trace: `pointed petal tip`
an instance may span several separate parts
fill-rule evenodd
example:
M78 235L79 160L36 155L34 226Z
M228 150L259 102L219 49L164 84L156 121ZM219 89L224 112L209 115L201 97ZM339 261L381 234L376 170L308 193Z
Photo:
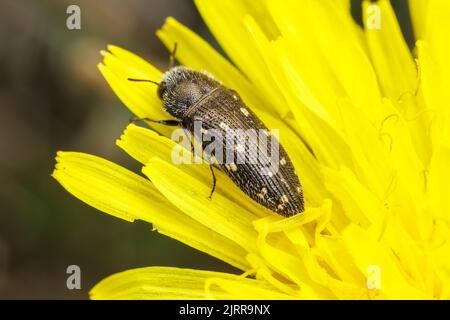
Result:
M110 54L112 54L107 50L102 49L102 50L99 51L99 52L101 56L105 57Z
M118 139L116 139L116 143L118 146L120 142L121 143L125 140L126 140L128 135L131 129L132 130L138 126L133 123L129 123L125 128L122 133Z
M55 160L56 162L55 167L59 164L60 164L62 160L65 156L67 152L61 151L57 151L56 153Z
M114 50L118 48L120 48L115 45L111 44L107 44L107 46L106 46L108 51L110 51L107 53L113 53Z
M164 27L165 25L177 23L179 22L172 16L168 16L165 20L165 22L163 26Z
M51 174L49 175L56 180L58 180L58 170L55 166L55 168Z
M173 27L174 24L175 26L178 22L174 17L170 16L167 16L165 20L161 27L155 31L155 33L160 39L162 35L168 28Z

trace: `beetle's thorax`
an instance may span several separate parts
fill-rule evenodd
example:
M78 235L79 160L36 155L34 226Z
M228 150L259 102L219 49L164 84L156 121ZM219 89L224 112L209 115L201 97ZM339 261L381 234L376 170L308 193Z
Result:
M204 72L198 72L192 69L182 66L177 66L169 70L164 74L162 79L158 88L158 94L164 105L164 109L173 116L179 119L183 119L186 115L189 109L205 96L212 92L216 88L222 84L219 81L215 80L212 76Z

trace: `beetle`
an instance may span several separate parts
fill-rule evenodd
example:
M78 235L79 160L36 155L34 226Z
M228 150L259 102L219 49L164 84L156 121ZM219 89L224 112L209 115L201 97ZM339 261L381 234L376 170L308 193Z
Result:
M253 130L270 134L268 129L252 110L248 108L238 93L234 90L226 87L208 73L201 71L197 71L185 66L174 66L165 72L160 82L129 78L130 81L148 81L158 85L157 94L163 104L164 110L178 120L161 120L143 119L171 126L180 126L194 137L199 138L194 131L195 123L200 123L202 132L205 133L213 129L225 132L229 130ZM220 167L233 182L250 198L267 208L281 215L288 217L304 211L304 202L302 186L290 158L282 146L278 144L277 170L267 169L266 164L270 162L269 155L259 155L254 163L225 162L217 163ZM224 151L230 151L238 158L238 145L226 140L223 144ZM210 199L214 191L216 182L213 165L210 161L213 183ZM250 148L259 148L256 144L250 142L245 145ZM209 141L202 141L202 149L206 148ZM278 141L275 137L271 137L273 143Z

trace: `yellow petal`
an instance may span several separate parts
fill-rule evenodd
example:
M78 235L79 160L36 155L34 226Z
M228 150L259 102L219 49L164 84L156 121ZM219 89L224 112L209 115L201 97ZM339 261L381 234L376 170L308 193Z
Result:
M278 299L287 298L287 296L283 295L264 281L246 279L235 275L217 272L187 269L164 267L149 267L130 270L115 274L105 279L98 284L91 290L90 295L92 299L202 299L210 298L221 299ZM208 283L208 281L213 281L213 283Z
M416 39L424 39L425 33L425 22L427 9L429 0L409 0L409 7L412 20Z
M175 146L175 142L165 137L160 135L154 131L133 124L129 124L118 141L116 141L117 145L126 151L131 156L142 164L148 163L151 158L155 156L165 158L170 158L172 150Z
M262 98L256 95L254 86L246 79L242 73L223 57L208 43L196 34L170 16L166 21L162 28L157 31L157 35L166 46L170 50L176 42L178 47L176 57L181 63L197 70L205 70L211 73L226 86L237 90L247 104L252 107L256 108L265 109L266 104Z
M323 168L325 183L329 189L337 199L341 199L341 204L345 211L345 213L351 221L367 228L374 223L377 228L381 228L381 220L383 212L383 204L368 190L359 182L352 172L345 167L343 167L338 171Z
M363 15L363 20L365 23L365 31L370 52L378 77L380 85L385 95L395 101L403 94L407 92L413 93L416 85L416 67L409 49L403 37L394 12L389 1L385 0L378 1L375 5L380 9L380 28L378 29L367 25L369 12L368 7L374 5L371 1L365 0L362 7Z
M326 263L333 272L337 278L341 279L342 283L349 284L355 288L359 288L358 293L354 293L353 297L359 299L368 298L364 281L366 280L363 275L358 272L357 266L353 263L351 254L345 247L341 237L332 237L324 235L320 235L316 241L316 246L319 253L324 262ZM348 290L342 290L346 287L342 286L340 289L335 287L330 288L337 297L342 298L348 297Z
M450 147L450 113L447 102L450 100L450 93L448 89L450 86L450 62L448 58L450 50L450 46L449 42L445 40L450 32L450 22L448 18L450 14L450 2L443 0L433 0L428 3L425 22L425 41L417 43L419 50L419 66L421 69L424 96L430 107L436 111L433 127L434 142L438 143L444 143Z
M339 14L335 14L336 9L335 1L325 0L327 1L309 1L311 10L310 14L315 17L314 23L317 27L318 32L316 34L318 41L327 61L347 94L356 106L363 108L370 118L374 118L377 113L374 104L378 102L380 98L380 93L375 73L366 52L359 41L356 33L350 31L342 25L342 20L346 18ZM347 12L347 20L350 19Z
M76 197L99 210L128 221L133 221L137 219L153 223L160 232L225 261L241 269L246 269L248 264L245 259L246 252L239 246L224 237L201 225L181 212L168 201L154 186L150 181L106 160L88 154L69 152L58 152L56 168L52 175L65 188Z
M187 215L194 219L199 223L213 230L240 245L251 253L256 251L256 233L251 222L256 219L256 216L242 207L220 194L214 194L212 199L208 199L211 189L211 185L207 185L195 177L188 174L182 169L185 165L176 166L159 158L153 157L143 170L144 174L148 176L155 186L166 198Z
M448 58L450 50L450 45L448 41L446 41L450 32L450 22L449 18L450 12L450 2L446 0L433 0L428 3L427 9L425 13L426 17L425 24L425 39L429 44L431 53L436 62L437 63L446 83L448 84L450 79L450 62Z
M412 286L405 274L399 269L399 265L391 251L368 237L367 233L362 229L353 224L344 231L342 237L352 257L360 272L368 277L374 276L370 270L373 266L379 271L380 281L380 289L372 291L372 298L378 298L401 299L426 299L427 295L423 292Z
M428 184L429 201L432 207L436 217L450 221L450 199L448 195L450 188L450 148L444 146L440 146L435 151L432 158L429 175Z
M267 112L273 112L282 110L286 108L286 103L282 95L279 93L277 85L271 77L267 77L268 70L263 58L260 54L254 54L258 52L257 45L242 23L243 19L248 13L247 9L243 2L236 1L232 2L222 1L195 0L196 5L205 22L208 26L215 37L231 59L237 66L251 81L259 91L264 93L265 99L271 107Z
M302 77L306 77L308 86L315 86L322 81L324 96L329 94L335 90L339 90L340 86L335 80L331 70L328 65L323 63L324 58L319 46L315 38L314 32L311 32L312 22L313 17L311 16L309 8L310 5L308 1L303 1L287 0L282 3L276 0L268 0L267 6L270 13L274 18L275 22L280 30L282 36L275 41L285 40L284 50L279 52L285 55L290 55L297 58L292 61L297 62L295 71L302 73ZM310 50L301 50L307 46ZM315 94L321 94L318 90Z
M98 68L112 89L123 103L139 118L149 118L155 120L173 119L163 110L161 102L156 95L157 85L145 82L137 82L129 81L127 78L146 79L159 82L162 75L160 71L141 58L130 52L116 46L108 45L108 51L103 51L104 59L102 63L98 64ZM172 128L151 122L148 124L166 135L170 135Z
M233 299L260 300L290 300L295 298L286 294L282 293L267 283L262 281L253 280L254 282L239 280L239 281L227 279L223 277L215 277L209 279L206 281L207 297L217 299L221 297L216 296L211 289L217 286L233 296Z
M450 146L450 112L447 107L447 101L450 101L450 92L447 90L448 86L445 80L444 71L433 56L429 43L425 41L418 41L417 45L418 51L418 59L420 78L420 89L423 94L425 102L433 112L432 123L430 133L433 146L443 144Z
M310 277L304 261L302 261L300 256L283 250L283 246L279 246L275 240L274 243L267 241L267 231L263 225L261 225L261 229L259 230L258 247L261 257L264 258L264 263L286 279L293 281L298 286L297 292L292 294L298 297L307 297L311 299L331 299L334 297L329 290L323 287L316 285Z

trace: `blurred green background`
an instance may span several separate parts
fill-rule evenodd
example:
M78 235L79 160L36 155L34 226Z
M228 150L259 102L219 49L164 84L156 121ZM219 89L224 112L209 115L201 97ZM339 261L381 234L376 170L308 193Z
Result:
M168 52L155 36L155 30L161 26L168 15L173 16L211 42L212 38L190 0L139 0L61 1L1 0L0 7L0 139L0 299L85 299L90 288L104 277L120 271L143 266L173 266L236 272L233 267L150 230L152 225L141 222L129 223L104 214L86 205L69 194L50 176L54 165L54 157L57 150L81 151L101 156L120 164L136 172L140 171L139 165L114 144L132 116L110 89L96 67L101 58L99 51L111 43L128 49L144 57L162 70L168 66ZM410 47L413 43L406 1L394 0L394 4ZM82 290L68 290L66 286L66 267L73 264L81 267ZM66 25L66 7L75 3L81 7L81 30L67 30ZM352 1L356 20L360 19L359 1Z

